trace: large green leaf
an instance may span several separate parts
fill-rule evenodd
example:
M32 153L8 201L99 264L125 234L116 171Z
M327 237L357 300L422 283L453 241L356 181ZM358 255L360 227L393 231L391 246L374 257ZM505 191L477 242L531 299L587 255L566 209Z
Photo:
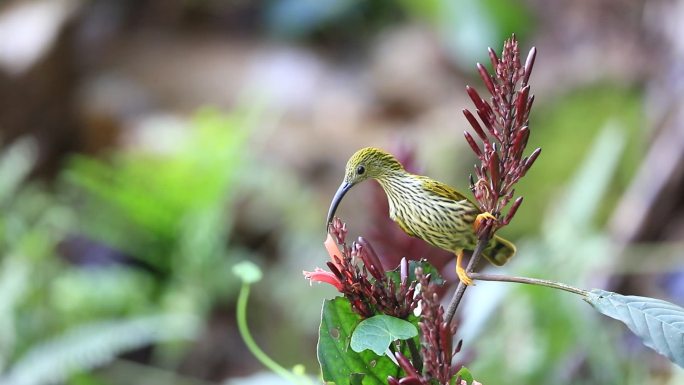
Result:
M365 350L370 350L380 356L385 353L393 341L409 339L418 335L418 331L415 325L408 321L387 315L377 315L364 320L354 329L351 340L350 346L356 352L361 352Z
M623 322L630 330L642 339L645 345L666 356L680 367L684 367L684 308L662 300L652 298L636 296L625 296L615 293L594 288L584 299L597 310L605 315Z
M323 307L317 352L324 380L333 382L337 385L349 385L357 382L361 373L363 377L360 383L364 385L386 385L388 376L399 377L400 369L386 356L380 356L370 351L364 351L360 353L354 352L349 346L353 330L361 322L362 318L352 311L350 304L347 299L340 297L330 300L326 300Z

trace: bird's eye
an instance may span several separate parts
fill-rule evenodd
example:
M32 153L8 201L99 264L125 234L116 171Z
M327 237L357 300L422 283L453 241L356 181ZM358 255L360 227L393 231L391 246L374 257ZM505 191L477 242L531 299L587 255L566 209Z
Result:
M361 165L357 167L356 171L358 175L363 175L365 172L365 167Z

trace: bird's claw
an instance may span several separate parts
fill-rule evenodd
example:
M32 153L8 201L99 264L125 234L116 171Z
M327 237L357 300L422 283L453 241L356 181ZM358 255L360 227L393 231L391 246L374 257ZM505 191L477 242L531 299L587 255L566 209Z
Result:
M465 269L464 269L459 265L456 270L457 275L460 281L464 284L468 286L473 286L475 285L473 280L468 275Z
M497 218L489 212L484 212L477 215L474 222L474 227L476 231L480 231L479 230L482 226L484 221L488 219L495 221L497 220Z
M456 272L459 279L463 283L468 286L474 286L474 282L473 282L472 278L469 277L466 271L461 265L462 265L463 252L464 251L460 250L456 252L457 257L456 264Z

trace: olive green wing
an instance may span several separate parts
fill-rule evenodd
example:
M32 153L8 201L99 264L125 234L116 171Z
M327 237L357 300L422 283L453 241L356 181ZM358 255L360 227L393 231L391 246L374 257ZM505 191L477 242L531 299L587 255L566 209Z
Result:
M422 178L422 184L425 189L431 192L440 197L455 201L460 201L465 200L472 204L475 208L479 207L467 197L450 186L438 181L425 177Z

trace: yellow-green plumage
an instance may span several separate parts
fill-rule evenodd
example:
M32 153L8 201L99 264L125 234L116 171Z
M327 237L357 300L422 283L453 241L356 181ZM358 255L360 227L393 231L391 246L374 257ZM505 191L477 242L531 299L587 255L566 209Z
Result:
M377 148L365 148L356 152L347 163L344 180L333 200L328 216L330 222L342 197L353 186L367 179L376 179L387 194L389 204L390 216L408 235L420 238L437 247L457 253L461 250L473 250L477 242L474 226L475 219L481 212L477 206L466 197L448 185L423 176L408 173L392 155ZM515 246L510 242L496 235L482 254L495 265L503 265L515 252Z

